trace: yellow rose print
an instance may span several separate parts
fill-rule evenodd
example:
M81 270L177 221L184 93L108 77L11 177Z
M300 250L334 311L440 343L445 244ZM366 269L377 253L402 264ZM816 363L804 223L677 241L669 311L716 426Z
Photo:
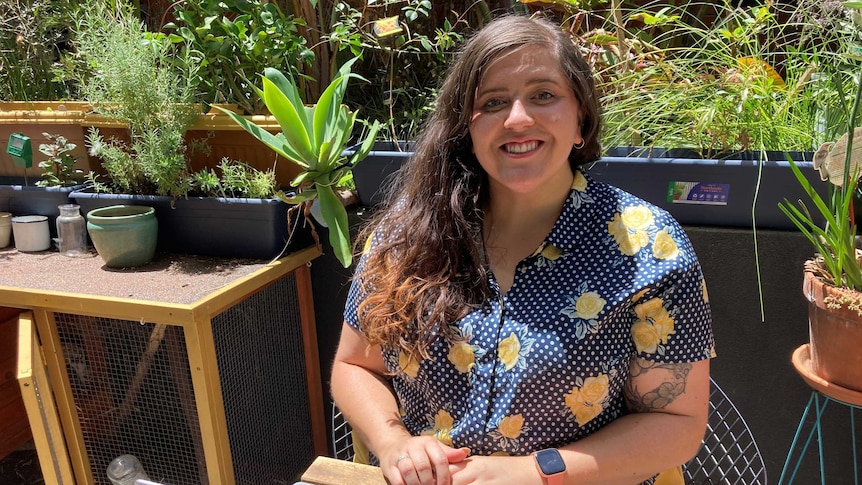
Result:
M653 324L660 339L661 343L667 344L670 334L675 333L674 328L674 320L665 309L663 313L657 316L653 320Z
M442 409L440 409L435 416L433 427L422 432L421 434L433 436L443 443L449 446L452 446L451 432L454 425L454 421L450 413Z
M621 238L617 239L621 252L626 255L631 256L637 254L649 241L649 237L647 233L643 231L639 231L635 233L626 233Z
M573 189L579 192L584 192L587 187L587 181L583 174L579 170L575 172L572 188Z
M460 373L469 373L475 364L475 356L473 347L465 342L459 342L452 346L448 354L448 359Z
M598 293L594 292L587 292L578 297L576 304L577 317L587 320L595 319L605 306L606 300L602 299Z
M626 236L628 231L622 221L620 213L615 213L612 221L608 222L608 232L613 236L615 240L618 244L622 237Z
M576 386L565 397L565 403L575 417L575 419L579 426L583 426L600 414L603 410L603 402L608 398L608 389L609 381L608 376L604 374L585 379L583 384L580 388Z
M585 425L596 417L602 412L603 408L602 404L596 404L592 405L583 405L572 411L579 426L583 426Z
M663 306L663 300L659 298L654 298L641 304L636 305L634 309L638 320L646 320L649 318L653 318L660 314L662 311L666 311Z
M658 233L653 244L653 253L655 258L660 259L674 259L679 255L679 251L675 241L665 230L663 230L658 232Z
M657 352L660 339L657 329L652 325L645 321L637 321L632 327L631 332L637 351L653 354Z
M652 213L646 206L633 206L624 208L621 215L621 219L624 226L633 231L643 231L653 224L654 220Z
M636 302L640 300L649 290L649 288L645 288L637 293L632 299L632 302Z
M498 430L502 436L512 439L517 439L521 434L524 421L522 414L518 414L511 416L507 416L501 420Z
M606 374L601 374L594 377L589 377L585 379L580 391L581 398L586 402L594 404L603 402L608 396L609 379Z
M521 345L517 335L513 332L506 338L501 341L498 346L498 354L500 359L504 365L506 370L510 370L515 367L518 361Z
M561 250L555 246L551 244L547 244L541 251L541 255L546 259L552 261L556 261L562 254Z
M403 372L412 378L416 379L420 366L419 361L414 358L410 357L406 352L402 351L399 354L398 362L399 366Z
M509 453L508 453L504 451L497 451L492 453L488 456L509 456Z

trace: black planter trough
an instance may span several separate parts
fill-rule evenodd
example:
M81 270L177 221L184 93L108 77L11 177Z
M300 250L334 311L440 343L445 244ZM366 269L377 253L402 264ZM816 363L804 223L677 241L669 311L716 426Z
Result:
M587 167L587 173L594 178L618 187L667 210L682 224L707 226L797 230L777 206L786 199L794 203L802 199L814 214L815 208L791 171L787 157L791 157L812 185L825 200L828 196L828 183L821 181L811 162L813 154L808 152L766 152L764 156L755 152L738 152L714 158L701 158L692 150L664 149L637 147L616 147L610 149L599 161ZM354 168L354 177L362 205L379 206L394 174L411 155L411 143L399 142L399 152L394 142L377 142L368 157ZM752 205L755 218L752 222ZM823 221L815 218L822 225Z
M91 193L87 191L75 191L69 197L81 207L81 213L85 215L95 208L124 204L153 206L159 223L157 251L235 258L268 259L307 247L314 243L311 233L304 225L304 217L300 215L291 221L294 231L289 231L287 216L289 205L277 199L194 197L174 199L166 196Z

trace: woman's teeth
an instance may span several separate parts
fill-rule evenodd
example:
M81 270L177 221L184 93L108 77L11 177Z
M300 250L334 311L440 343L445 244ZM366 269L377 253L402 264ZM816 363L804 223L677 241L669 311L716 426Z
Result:
M534 150L538 147L538 141L529 141L531 142L519 143L509 143L504 146L506 151L509 153L517 154L524 153Z

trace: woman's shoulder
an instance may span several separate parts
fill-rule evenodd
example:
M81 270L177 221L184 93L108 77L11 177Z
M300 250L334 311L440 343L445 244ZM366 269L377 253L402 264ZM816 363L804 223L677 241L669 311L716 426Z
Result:
M592 178L587 172L583 174L594 199L595 198L611 208L616 213L621 212L635 208L648 209L655 219L674 226L679 226L679 224L671 214L666 210L651 202L618 187Z

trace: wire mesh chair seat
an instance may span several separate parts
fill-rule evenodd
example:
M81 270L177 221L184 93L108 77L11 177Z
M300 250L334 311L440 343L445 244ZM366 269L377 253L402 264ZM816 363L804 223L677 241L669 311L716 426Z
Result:
M687 484L698 485L759 485L767 483L766 470L761 454L752 433L739 411L711 377L711 381L707 431L700 448L694 458L684 465L684 473Z
M767 483L765 465L752 433L738 410L711 377L708 423L706 434L696 455L684 465L683 470L687 485L763 485ZM332 422L332 441L334 457L343 460L353 460L354 454L353 439L349 425L337 408L333 403Z

